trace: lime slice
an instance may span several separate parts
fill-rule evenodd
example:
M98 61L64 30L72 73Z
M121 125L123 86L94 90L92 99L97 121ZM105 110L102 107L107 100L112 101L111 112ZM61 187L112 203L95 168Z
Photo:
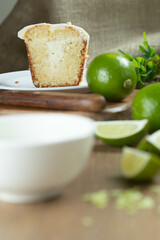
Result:
M122 153L120 169L121 168L122 175L126 178L134 180L148 180L152 178L160 169L160 158L154 154L139 150L127 147L124 147Z
M160 156L160 130L157 131L151 135L150 136L146 136L139 144L137 147L138 149L143 150L150 152L151 152Z
M125 120L123 121L109 121L103 122L105 121L97 122L96 125L96 136L103 141L110 144L110 145L117 146L131 145L136 143L143 138L146 133L147 133L148 127L148 120L141 120L137 121L133 120Z

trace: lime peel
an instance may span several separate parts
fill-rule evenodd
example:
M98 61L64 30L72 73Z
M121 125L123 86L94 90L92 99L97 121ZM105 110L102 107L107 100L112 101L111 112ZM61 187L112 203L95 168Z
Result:
M120 101L129 95L135 89L137 82L137 75L134 67L132 63L127 58L120 54L114 53L104 53L94 58L90 63L87 70L87 79L88 85L92 92L102 95L109 101ZM130 80L130 84L128 81L128 87L127 83L124 84L124 82ZM127 87L123 87L126 85Z
M160 113L159 109L160 103L160 96L159 98L160 92L160 83L153 83L143 88L138 92L133 100L132 105L132 118L135 120L149 119L149 131L152 132L156 131L156 130L160 129Z

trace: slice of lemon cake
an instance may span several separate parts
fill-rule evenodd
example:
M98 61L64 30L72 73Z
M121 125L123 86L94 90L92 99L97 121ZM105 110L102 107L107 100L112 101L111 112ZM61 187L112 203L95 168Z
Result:
M18 37L24 40L26 45L29 63L30 68L33 82L36 87L52 87L71 86L75 86L80 84L83 79L83 75L86 62L88 49L89 37L88 33L81 28L73 25L71 23L63 24L54 24L40 23L42 24L31 25L24 28L18 32Z

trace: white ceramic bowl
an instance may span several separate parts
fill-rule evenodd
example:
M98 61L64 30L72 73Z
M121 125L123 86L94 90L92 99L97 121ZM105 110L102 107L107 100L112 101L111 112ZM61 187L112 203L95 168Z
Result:
M48 198L55 195L56 192L60 187L74 179L82 170L85 166L93 145L94 139L94 121L88 118L76 115L43 113L45 114L30 114L7 116L0 117L0 199L4 201L17 203L34 202Z

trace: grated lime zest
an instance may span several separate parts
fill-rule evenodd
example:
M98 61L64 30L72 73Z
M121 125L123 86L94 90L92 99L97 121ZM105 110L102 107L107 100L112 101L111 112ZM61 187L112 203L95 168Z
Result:
M121 189L113 189L109 191L107 190L101 190L96 192L90 193L83 195L82 199L84 202L88 202L98 208L106 208L109 202L110 197L115 199L115 205L118 210L122 210L126 211L127 214L132 215L136 213L137 211L142 210L147 210L152 209L155 207L155 203L154 199L150 196L148 196L144 195L140 189L136 186L135 187L128 189L125 190Z
M152 200L154 199L149 196L147 196L143 198L139 204L139 209L153 209L155 204L154 200Z
M98 208L106 208L109 200L109 195L107 190L102 190L92 193L88 193L84 195L83 194L82 201L91 203L92 204Z

